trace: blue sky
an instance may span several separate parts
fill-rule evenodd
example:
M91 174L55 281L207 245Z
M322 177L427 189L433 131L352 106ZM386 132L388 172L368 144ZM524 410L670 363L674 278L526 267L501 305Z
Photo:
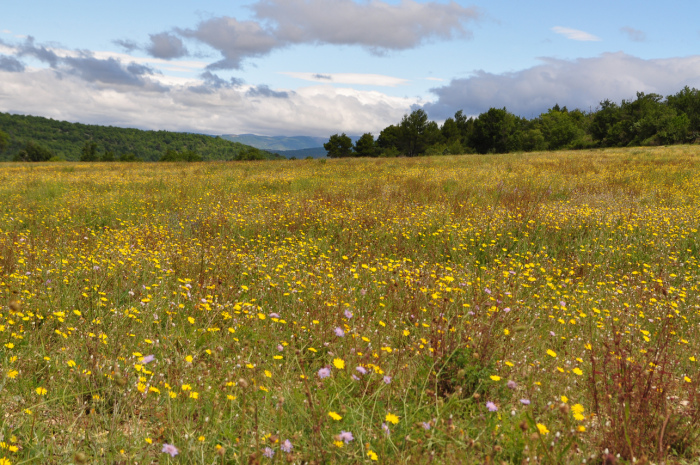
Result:
M38 115L81 122L154 129L193 131L215 134L313 135L377 133L413 108L424 107L432 119L441 120L460 109L474 116L494 105L530 118L556 104L592 109L603 99L633 99L637 91L672 94L686 85L700 89L700 2L692 1L653 2L645 0L594 1L530 1L502 0L480 1L364 0L150 1L91 2L79 0L53 1L26 0L5 4L0 19L0 111Z

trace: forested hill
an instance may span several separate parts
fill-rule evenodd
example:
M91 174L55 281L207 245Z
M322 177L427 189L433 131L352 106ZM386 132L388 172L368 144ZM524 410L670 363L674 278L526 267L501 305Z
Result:
M178 159L179 154L186 154L191 158L206 160L221 160L279 158L274 155L243 144L206 135L163 131L147 131L136 129L65 122L41 117L9 114L0 112L0 161L9 161L34 150L51 157L75 161L80 160L91 149L92 156L98 160L157 161L163 159L169 160Z

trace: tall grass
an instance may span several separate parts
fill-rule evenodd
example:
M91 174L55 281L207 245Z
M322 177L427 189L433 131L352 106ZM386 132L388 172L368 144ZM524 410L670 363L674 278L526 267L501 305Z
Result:
M379 461L386 463L546 463L685 462L697 455L699 290L700 160L696 147L686 147L403 159L141 165L115 164L5 164L0 169L0 403L0 457L11 463L351 463Z

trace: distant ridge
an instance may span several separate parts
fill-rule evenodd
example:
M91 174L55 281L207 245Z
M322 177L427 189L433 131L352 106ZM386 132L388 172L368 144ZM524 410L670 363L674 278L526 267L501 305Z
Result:
M328 141L328 138L305 136L293 136L289 137L283 136L260 136L252 134L227 134L219 137L226 140L252 146L263 150L274 151L281 151L298 150L322 147L324 143Z

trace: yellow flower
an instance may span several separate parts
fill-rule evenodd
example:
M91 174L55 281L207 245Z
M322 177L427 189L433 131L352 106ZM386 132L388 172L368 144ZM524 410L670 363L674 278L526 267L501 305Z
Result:
M577 413L582 414L585 410L585 408L580 404L576 404L571 407L571 411L574 413Z
M399 417L391 413L387 413L386 418L385 416L385 421L395 424L397 424L399 421Z
M545 435L549 433L549 431L545 425L540 423L537 423L536 426L540 434L541 435Z
M556 358L557 356L556 352L552 351L554 350L548 349L546 353L551 356L551 357Z
M189 355L185 357L185 361L188 363L192 363L193 361L193 357L190 355Z
M334 440L334 445L339 448L342 448L344 444L343 441L336 440L335 442Z
M378 457L376 453L371 450L368 450L367 454L369 458L373 461L378 461Z
M689 383L692 381L689 377L685 376L684 375L684 380Z
M152 444L152 439L149 438L145 438L145 442L149 443L147 444Z
M203 436L199 436L198 439L198 441L202 442L205 441L205 437Z
M573 373L579 376L582 376L583 374L582 370L579 368L577 367L572 370Z
M585 426L581 425L577 427L578 431L581 432L585 432L586 430Z
M0 465L12 465L9 459L8 459L4 457L2 458L0 458Z
M494 381L500 381L500 376L494 375L490 376L490 378Z
M194 392L191 392L189 397L194 399L198 399L199 395L197 392L193 391Z
M336 358L333 360L333 364L337 369L341 370L345 368L345 363L342 359L338 358Z
M76 362L72 360L69 360L67 363L68 366L70 367L74 367L76 366Z
M7 373L7 377L8 377L11 379L15 379L19 373L15 370L11 370Z
M332 411L328 413L328 414L331 418L337 421L341 420L342 418L343 417L333 411Z
M568 398L565 396L561 396L561 401L564 403L568 403Z

